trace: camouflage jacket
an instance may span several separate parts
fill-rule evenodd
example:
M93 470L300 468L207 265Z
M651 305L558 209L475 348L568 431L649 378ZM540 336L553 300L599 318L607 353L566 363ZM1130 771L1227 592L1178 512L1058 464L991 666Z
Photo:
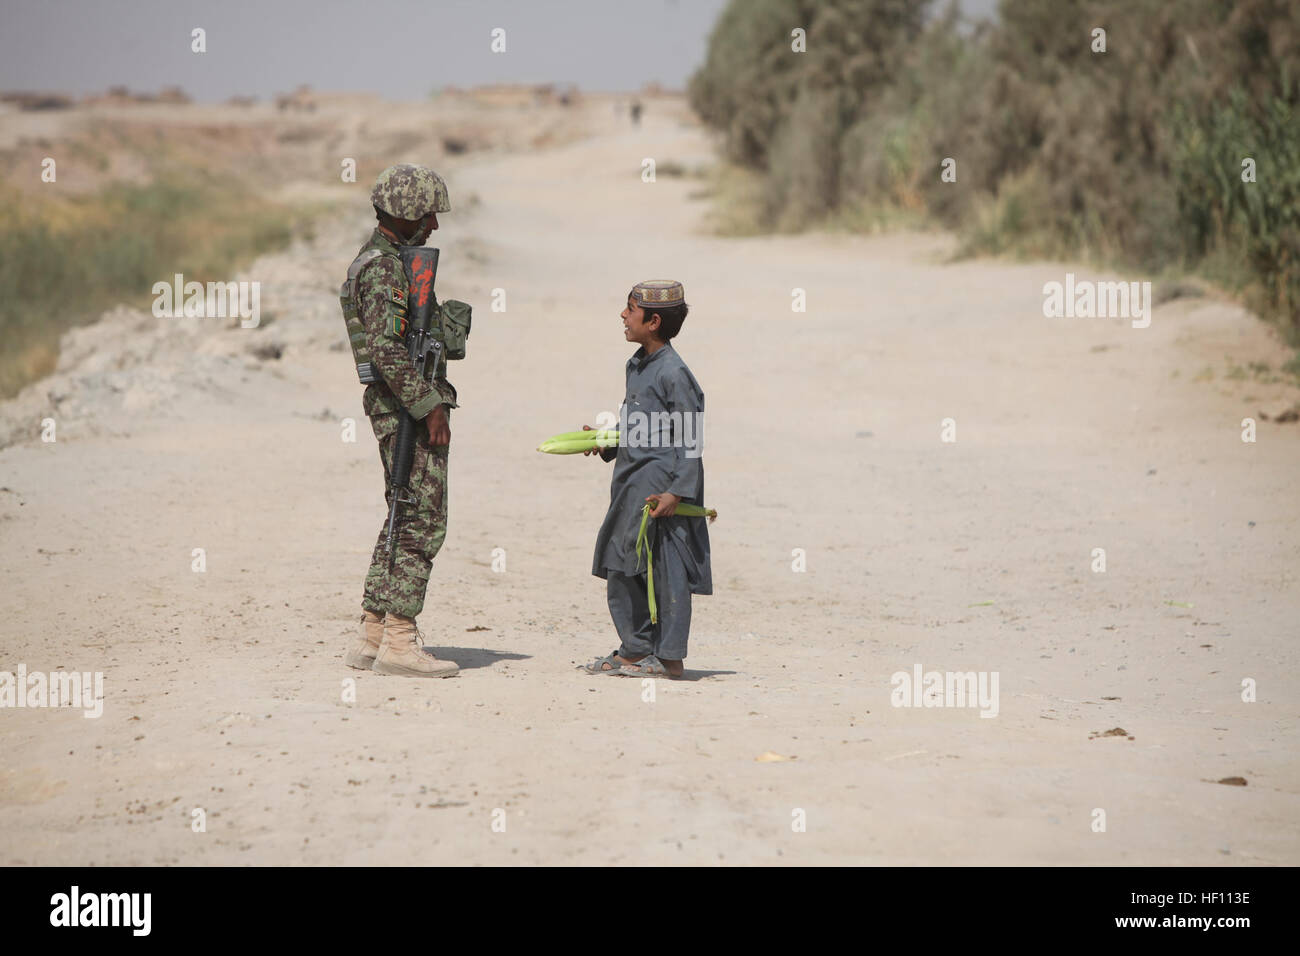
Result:
M455 388L446 379L446 359L441 357L431 384L420 379L409 356L404 338L406 327L405 309L407 282L401 261L399 248L377 228L358 253L374 248L383 253L365 265L357 276L357 312L366 332L366 342L371 359L384 381L368 385L363 398L363 409L369 417L395 412L404 406L415 419L422 419L440 404L457 407Z

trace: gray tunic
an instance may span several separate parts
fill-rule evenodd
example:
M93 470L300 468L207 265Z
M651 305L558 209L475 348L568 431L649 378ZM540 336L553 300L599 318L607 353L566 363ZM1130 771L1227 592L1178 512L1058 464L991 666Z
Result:
M612 477L610 505L596 541L592 574L605 579L609 570L628 574L645 573L644 560L639 568L635 545L646 496L667 492L679 496L684 503L704 505L703 467L698 444L693 451L689 446L703 437L704 393L670 342L648 356L642 347L626 362L626 396L620 415L620 444ZM706 518L675 516L650 520L649 530L656 569L656 585L660 580L660 562L680 561L690 594L712 594L710 550Z

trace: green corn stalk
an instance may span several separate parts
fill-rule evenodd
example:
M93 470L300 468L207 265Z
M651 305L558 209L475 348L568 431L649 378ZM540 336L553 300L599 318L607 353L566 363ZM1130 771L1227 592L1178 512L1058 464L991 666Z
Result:
M658 499L653 499L644 506L635 548L639 567L643 549L645 554L646 564L648 604L652 623L658 622L653 580L652 551L647 531L651 512L658 504ZM712 523L717 517L716 510L697 505L678 502L674 514L686 517L705 517Z
M562 433L551 437L538 446L537 451L552 454L575 454L599 448L617 447L619 440L619 433L617 429L595 429Z
M561 433L553 436L547 441L564 441L582 439L605 438L612 438L616 439L620 436L618 429L588 429Z

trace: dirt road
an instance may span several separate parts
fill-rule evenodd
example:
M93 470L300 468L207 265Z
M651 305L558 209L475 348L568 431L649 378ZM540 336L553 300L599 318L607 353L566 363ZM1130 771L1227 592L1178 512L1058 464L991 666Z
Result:
M712 155L700 129L652 109L639 130L608 118L591 140L464 162L448 174L455 211L441 218L442 294L475 304L468 359L452 370L463 407L452 414L449 539L435 566L422 627L429 643L464 669L455 680L420 682L352 672L342 664L382 506L380 464L343 343L336 284L368 227L363 197L346 223L250 269L271 320L255 330L122 311L75 335L53 398L26 396L29 436L0 452L0 668L104 672L103 716L89 720L74 708L0 709L0 863L54 864L879 863L1300 864L1300 773L1296 760L1300 426L1258 421L1258 441L1243 443L1241 419L1293 402L1295 389L1224 371L1282 355L1269 329L1237 308L1205 298L1172 302L1143 330L1122 319L1044 319L1042 283L1092 272L1073 264L944 263L945 236L717 238L704 233L700 179L640 174L645 157L691 167ZM697 601L686 682L583 677L573 666L615 646L600 581L589 574L591 549L608 497L608 465L535 453L537 441L618 408L627 349L618 315L629 286L649 276L683 280L692 312L676 345L708 395L707 472L716 595ZM892 674L922 670L998 674L998 708L891 706ZM58 423L55 443L35 438L46 414Z

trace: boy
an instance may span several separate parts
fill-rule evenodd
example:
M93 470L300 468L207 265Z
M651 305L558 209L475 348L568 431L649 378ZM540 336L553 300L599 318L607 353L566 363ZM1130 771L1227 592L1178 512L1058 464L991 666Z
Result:
M696 380L669 341L677 335L688 313L682 283L670 280L651 280L637 284L630 292L622 316L626 339L640 346L626 364L626 396L621 410L619 447L595 451L605 461L616 460L611 485L611 502L595 546L592 574L606 579L608 606L622 646L583 668L590 674L682 677L690 622L691 594L712 594L710 552L706 518L674 515L678 503L703 504L702 451L704 395ZM659 622L651 624L644 559L638 560L635 546L645 503L653 503L647 534L652 548L654 590Z

